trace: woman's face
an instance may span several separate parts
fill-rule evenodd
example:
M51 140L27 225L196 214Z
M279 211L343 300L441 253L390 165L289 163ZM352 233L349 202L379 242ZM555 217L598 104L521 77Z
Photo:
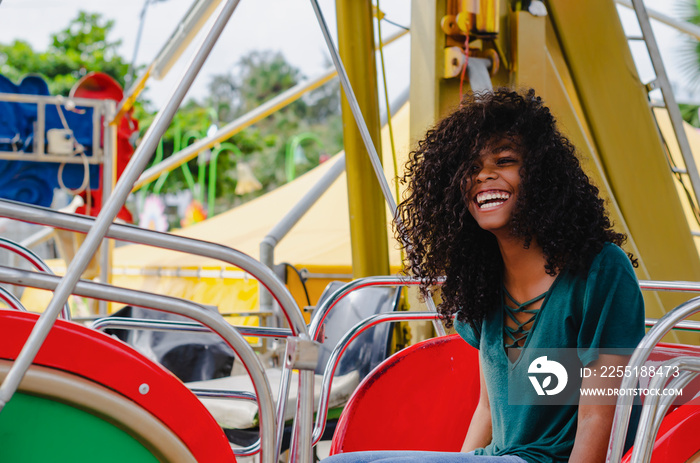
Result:
M469 211L481 228L497 235L504 234L509 234L511 221L521 180L520 172L523 162L520 150L511 140L505 138L489 144L480 154L474 162L468 173L470 177L467 184L467 195L466 199Z

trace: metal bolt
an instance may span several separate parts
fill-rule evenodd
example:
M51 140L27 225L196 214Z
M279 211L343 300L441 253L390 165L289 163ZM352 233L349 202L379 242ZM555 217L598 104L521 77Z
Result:
M144 383L139 386L139 391L142 395L146 395L149 392L150 388L148 384Z

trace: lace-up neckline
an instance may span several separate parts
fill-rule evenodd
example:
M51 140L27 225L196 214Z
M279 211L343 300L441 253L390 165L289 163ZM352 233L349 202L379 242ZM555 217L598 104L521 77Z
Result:
M547 294L549 290L526 302L520 303L513 298L503 286L503 295L502 304L504 311L515 324L516 328L509 327L504 319L503 325L504 331L504 346L506 349L513 348L521 348L520 342L523 341L523 345L531 329L525 329L525 326L532 322L540 309L528 309L527 307L538 301L542 300ZM519 322L516 315L520 313L525 313L530 315L523 323ZM505 299L506 297L518 307L512 307L507 304Z

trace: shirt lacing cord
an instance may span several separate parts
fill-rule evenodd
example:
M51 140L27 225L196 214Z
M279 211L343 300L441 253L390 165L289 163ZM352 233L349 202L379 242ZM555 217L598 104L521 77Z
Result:
M527 309L528 306L542 299L547 295L547 291L532 299L521 304L512 297L503 286L503 293L511 302L517 306L514 308L509 306L503 298L502 302L505 312L516 325L516 328L512 328L504 322L504 335L512 341L509 345L504 337L504 346L506 349L513 348L521 348L520 341L525 341L531 329L525 329L524 327L534 320L539 309ZM530 317L522 323L518 322L516 315L520 313L530 314Z

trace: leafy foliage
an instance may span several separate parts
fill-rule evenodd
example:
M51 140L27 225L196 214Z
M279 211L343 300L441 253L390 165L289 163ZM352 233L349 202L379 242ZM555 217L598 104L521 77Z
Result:
M36 51L26 42L17 40L8 45L0 44L0 73L17 82L25 75L31 73L41 74L49 83L49 87L52 94L68 95L71 87L89 71L98 71L105 72L123 85L128 65L117 52L120 40L110 41L108 37L114 24L111 20L103 20L101 14L92 14L83 11L64 29L51 35L51 46L45 51Z
M681 72L688 81L691 87L695 89L700 89L700 42L694 39L684 36L678 49L679 56L682 57L680 64ZM676 6L677 12L682 19L690 23L700 26L700 2L697 0L678 0ZM679 104L682 116L684 120L695 127L700 127L700 119L698 115L699 105Z
M210 170L206 164L207 153L201 154L202 164L195 159L188 162L185 169L177 169L142 190L176 193L185 189L195 189L195 196L206 202L206 195L199 186L215 182L215 208L218 213L272 190L285 182L285 147L293 137L302 134L313 133L320 143L308 138L301 145L303 155L296 162L296 174L300 175L317 165L322 154L334 154L342 148L342 124L340 116L340 95L337 83L323 86L225 141L234 144L240 152L222 151L216 161L217 179L210 178ZM162 139L160 154L155 156L154 162L167 157L199 139L203 138L212 125L223 126L298 83L304 78L300 70L289 64L279 52L256 51L242 57L231 72L211 77L208 96L201 101L191 100L182 105ZM65 28L51 35L51 44L46 51L36 51L26 42L18 40L10 44L0 44L0 72L16 82L29 73L40 73L47 81L52 94L67 95L74 84L91 70L107 73L123 86L130 65L118 52L121 41L109 39L114 23L100 15L82 11ZM238 162L248 162L263 188L259 191L239 196L234 192L238 179ZM148 101L143 100L135 105L135 115L144 134L156 115Z
M337 84L322 87L233 136L227 141L235 145L241 153L225 151L217 158L216 199L215 211L223 211L270 191L286 182L284 168L286 144L296 135L313 132L321 141L320 145L311 139L302 144L304 156L297 160L296 173L300 175L317 165L322 154L333 154L342 148L342 123L340 117L340 97ZM210 125L223 126L300 82L303 77L300 71L288 63L280 53L256 51L242 57L231 72L212 77L209 86L209 95L201 102L191 100L179 110L164 138L165 157L171 154L173 149L178 147L174 137L187 131L199 131L203 138ZM241 196L234 195L234 190L238 181L236 166L238 162L247 162L263 186L261 190ZM186 174L179 170L169 176L162 190L168 192L175 192L187 187ZM189 171L206 176L205 184L209 184L209 169L200 169L196 159L188 162ZM186 140L181 147L195 140Z

